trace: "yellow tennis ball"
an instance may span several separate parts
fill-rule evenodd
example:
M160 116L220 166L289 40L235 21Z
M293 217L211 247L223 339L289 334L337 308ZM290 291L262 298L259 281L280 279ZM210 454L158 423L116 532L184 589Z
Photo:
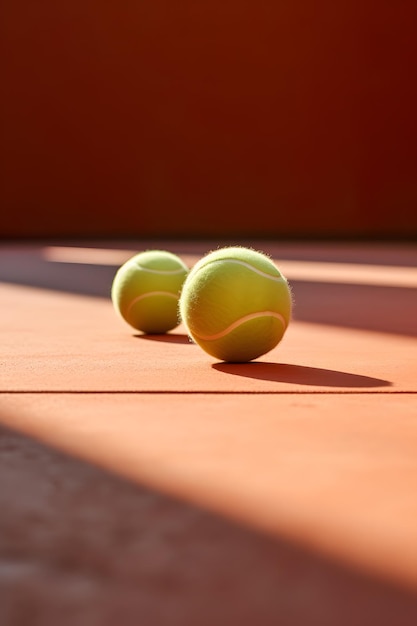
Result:
M180 299L180 314L191 338L204 350L209 354L220 360L231 362L245 362L253 360L271 350L281 341L290 320L292 304L291 292L287 281L270 258L260 252L242 247L225 247L210 253L198 261L189 274L185 281Z
M185 278L188 273L188 268L178 256L170 252L159 250L149 250L137 254L131 258L119 268L112 283L111 296L114 307L124 320L134 328L148 334L161 334L176 327L179 323L178 308L179 295Z

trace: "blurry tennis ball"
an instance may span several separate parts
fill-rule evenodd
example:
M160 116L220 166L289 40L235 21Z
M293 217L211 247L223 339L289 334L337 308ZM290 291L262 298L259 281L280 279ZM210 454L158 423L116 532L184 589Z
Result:
M134 255L119 268L112 283L111 296L114 307L124 320L134 328L148 334L163 334L179 325L178 304L179 296L185 279L188 273L188 268L182 260L175 254L161 250L149 250Z
M220 360L231 362L245 362L255 359L273 349L281 340L290 321L292 305L291 292L287 281L270 258L262 253L245 247L225 247L209 253L197 262L186 278L180 300L180 314L190 336L207 353Z

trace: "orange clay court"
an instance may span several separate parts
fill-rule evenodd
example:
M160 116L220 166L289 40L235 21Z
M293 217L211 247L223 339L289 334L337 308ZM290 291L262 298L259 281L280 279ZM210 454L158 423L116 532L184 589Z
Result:
M414 626L417 622L417 262L416 94L413 87L415 2L391 8L376 2L211 2L170 4L161 0L117 6L106 3L16 3L6 0L2 9L3 75L8 94L2 102L0 253L0 626ZM134 254L151 248L171 251L191 267L205 254L221 245L247 245L268 254L290 283L294 300L292 319L281 343L251 363L226 363L210 356L189 340L183 324L166 334L148 335L129 327L114 311L109 292L117 269Z

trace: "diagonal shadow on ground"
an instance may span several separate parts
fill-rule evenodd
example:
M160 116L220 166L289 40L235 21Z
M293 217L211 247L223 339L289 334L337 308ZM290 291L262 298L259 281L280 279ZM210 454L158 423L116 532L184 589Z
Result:
M416 337L417 333L416 313L417 307L417 290L391 286L327 283L316 281L290 280L295 304L293 314L294 319L311 323L329 325ZM106 264L54 262L45 257L42 246L23 245L0 247L0 281L5 283L28 286L101 298L110 298L111 286L118 266Z
M201 626L255 626L318 624L322 626L359 626L363 624L410 626L417 622L417 597L405 589L351 568L279 537L266 535L136 483L130 482L92 464L66 455L22 434L0 426L0 494L2 514L0 518L0 602L3 626L38 624L53 626L58 622L66 624L109 624L167 626L194 624Z

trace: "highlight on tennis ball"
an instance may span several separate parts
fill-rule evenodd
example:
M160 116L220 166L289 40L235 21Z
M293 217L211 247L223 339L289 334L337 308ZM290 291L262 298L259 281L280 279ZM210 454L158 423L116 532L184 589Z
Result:
M210 355L222 361L235 362L246 362L257 358L273 349L282 339L290 321L292 306L292 296L288 282L271 259L263 253L245 247L225 247L209 253L199 260L187 276L182 291L179 304L181 317L191 339Z
M162 250L148 250L135 255L125 262L117 271L112 284L111 297L115 309L130 326L147 334L163 334L179 325L178 303L181 290L189 269L183 261L176 255L170 252Z

